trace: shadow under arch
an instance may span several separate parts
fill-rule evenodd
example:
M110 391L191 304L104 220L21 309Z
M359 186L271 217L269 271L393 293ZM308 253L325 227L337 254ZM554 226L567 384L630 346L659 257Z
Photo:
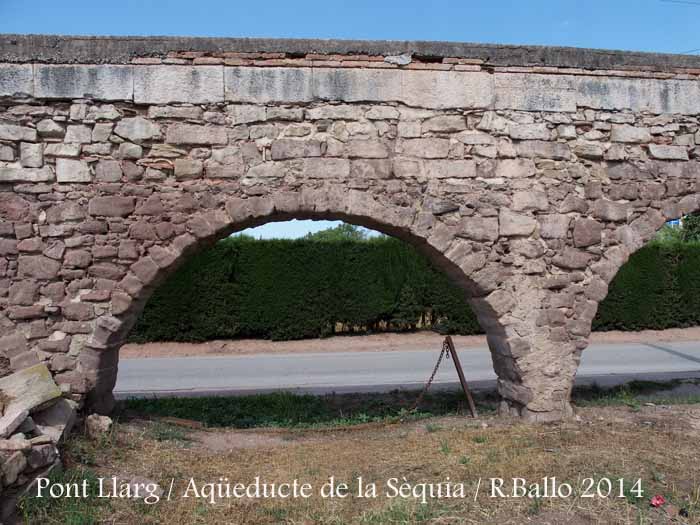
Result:
M191 256L212 246L218 241L240 231L272 222L282 222L292 220L338 220L351 224L369 228L399 239L412 246L465 292L480 325L490 338L503 337L504 329L499 323L497 314L488 303L480 299L485 293L460 266L460 257L464 252L451 246L452 232L446 231L436 232L432 225L422 228L419 213L410 208L380 204L371 196L358 192L343 190L341 199L328 200L329 191L319 190L312 192L281 192L262 197L232 198L225 201L225 206L195 214L187 222L187 232L176 237L168 243L153 245L131 268L112 295L111 312L99 317L79 359L79 364L88 381L87 404L90 410L101 413L109 413L114 405L113 389L116 383L120 347L123 345L154 290Z

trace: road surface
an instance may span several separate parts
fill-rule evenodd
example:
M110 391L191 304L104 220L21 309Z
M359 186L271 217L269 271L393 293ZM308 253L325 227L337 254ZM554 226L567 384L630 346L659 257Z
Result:
M374 392L390 391L398 388L413 389L421 388L434 367L438 354L435 350L415 351L307 353L201 357L121 359L115 393L118 398L153 396L241 395L281 390L313 393ZM607 344L593 344L584 351L576 383L597 383L606 387L635 379L664 380L675 378L700 377L700 341L694 342ZM473 389L494 388L496 378L488 350L484 347L459 350L459 355L468 381ZM457 377L451 361L444 361L434 383L439 388L457 387Z

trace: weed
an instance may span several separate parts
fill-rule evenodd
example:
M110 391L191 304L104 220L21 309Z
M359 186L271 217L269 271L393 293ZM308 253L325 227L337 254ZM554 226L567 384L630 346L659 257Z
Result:
M440 452L445 455L449 455L451 451L451 448L448 441L443 439L440 443Z
M537 515L541 512L542 506L542 500L539 498L534 498L528 507L527 512L528 515L533 516Z
M425 426L426 431L429 433L434 433L439 431L443 428L439 425L434 423L427 423Z
M429 505L421 505L411 506L404 502L395 503L379 511L371 511L366 513L361 516L360 523L364 525L382 525L386 524L409 525L424 523L438 518L439 514L434 508Z
M182 443L189 443L190 439L184 430L176 426L158 422L157 422L149 426L148 433L151 438L160 441L174 441Z

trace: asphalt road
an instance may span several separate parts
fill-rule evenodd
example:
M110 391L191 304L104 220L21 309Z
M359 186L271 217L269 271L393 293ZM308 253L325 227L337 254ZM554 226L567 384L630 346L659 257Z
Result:
M270 354L227 357L150 358L121 360L115 393L117 398L155 396L237 395L281 390L318 393L337 392L382 392L399 388L416 389L422 386L433 369L438 352L424 351ZM675 378L700 377L700 342L690 342L635 344L594 344L584 351L576 383L596 383L607 386L626 382L633 379L664 380ZM460 350L459 354L467 380L474 389L493 388L496 378L488 350L484 347ZM457 386L457 377L451 360L442 364L434 383L438 389Z

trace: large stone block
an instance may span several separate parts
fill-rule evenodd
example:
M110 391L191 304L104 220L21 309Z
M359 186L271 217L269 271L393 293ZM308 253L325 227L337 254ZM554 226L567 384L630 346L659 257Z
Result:
M144 141L156 139L160 137L160 130L159 126L151 121L140 116L130 118L126 118L118 122L114 130L114 133L134 143L140 143Z
M539 216L540 232L540 236L545 239L563 239L567 237L567 235L571 218L566 215L560 214L551 214L547 215Z
M493 75L483 72L428 71L410 70L400 70L401 99L399 101L411 106L437 109L458 108L490 108L494 101L494 88Z
M281 139L273 142L271 148L271 155L273 160L280 160L304 157L320 157L322 153L321 149L321 145L320 141L310 140Z
M43 144L39 143L21 142L20 147L21 165L25 167L34 168L39 168L43 166Z
M592 212L593 216L606 221L612 221L619 222L626 221L629 208L629 204L615 202L603 199L597 199L594 203Z
M345 145L344 154L349 158L358 158L379 159L386 158L390 155L387 147L383 142L376 140L357 140L351 140Z
M142 104L164 104L178 102L198 104L222 102L224 98L224 66L204 66L156 65L154 66L134 66L134 102Z
M309 102L313 100L312 85L312 68L244 67L225 67L224 72L224 94L225 100L235 102L270 103L288 103Z
M25 409L18 408L18 407L11 410L5 410L5 406L1 405L0 406L3 410L0 419L0 439L4 439L9 437L25 420L30 413Z
M120 181L123 174L123 172L119 161L111 160L100 160L97 164L95 170L97 182L116 182Z
M64 142L68 143L83 144L89 144L92 140L92 133L91 129L87 126L83 125L70 125L67 129L65 137Z
M362 107L348 104L326 104L306 109L305 112L307 120L322 120L326 119L339 120L358 120L362 119L364 115L364 111Z
M499 211L499 231L501 236L528 236L533 232L537 223L533 217L523 214L517 213L505 208L501 208Z
M428 119L422 123L422 131L426 132L449 133L461 131L466 129L466 120L464 116L458 115L439 115Z
M498 219L494 217L476 217L467 217L462 220L461 231L459 235L477 241L493 241L497 239L499 234L499 228Z
M593 219L578 219L574 221L573 235L574 245L577 247L587 247L598 243L601 241L601 237L603 226L601 223Z
M391 161L386 159L357 159L352 161L351 172L353 178L370 179L386 179L390 177L391 173ZM334 178L343 174L334 171L328 174ZM348 162L344 159L332 159L341 161Z
M265 106L263 106L252 104L232 104L227 106L226 111L231 118L234 125L245 124L253 122L261 122L267 120L267 114Z
M472 178L476 178L476 164L474 160L450 159L437 159L435 160L427 160L422 162L423 171L423 175L429 178L448 178L453 179Z
M58 158L56 161L56 178L59 183L86 183L92 181L92 176L89 165L84 161L70 159Z
M133 100L134 89L133 66L124 65L61 65L35 64L34 69L34 96L38 98L61 99L91 98L99 100Z
M95 216L120 217L124 217L130 215L135 210L135 202L133 197L95 197L89 201L89 214Z
M544 191L530 190L525 191L518 191L513 194L513 210L518 211L534 210L541 211L548 211L549 205L547 195Z
M168 127L166 134L166 142L173 144L210 145L220 145L227 144L228 140L228 136L226 128L218 126L207 126L192 124L185 124L177 123Z
M0 122L0 140L11 141L26 141L35 142L37 139L37 131L32 128L8 123Z
M645 143L651 141L651 135L648 128L640 128L626 124L613 124L611 132L611 141L615 142L630 143Z
M54 381L48 368L43 364L38 364L25 369L0 379L0 391L9 399L6 403L6 411L21 410L26 410L30 413L42 409L61 397L61 391Z
M575 80L576 98L578 105L597 109L612 110L630 110L639 112L644 111L659 114L679 114L694 115L700 113L700 85L697 81L688 80L635 78L631 79L612 77L589 77L581 76Z
M402 101L401 73L396 70L380 70L325 68L313 69L312 94L314 99L319 100L350 102L379 102Z
M0 96L33 95L33 66L30 64L0 64Z
M685 146L677 146L665 145L649 144L649 153L652 158L663 160L689 160L688 151Z
M446 158L449 152L450 144L449 139L437 138L417 138L415 139L404 139L397 144L397 152L409 156L430 159Z
M41 168L27 168L15 165L8 166L0 166L0 182L27 182L32 183L53 181L55 177L53 172L48 166Z
M302 161L302 172L304 176L312 179L334 179L343 180L347 179L351 172L351 164L349 160L338 158L307 158ZM383 164L375 163L371 161L365 161L366 164L372 166L365 169L368 171L384 174ZM353 174L357 174L358 166L362 161L353 161ZM383 178L380 175L376 178ZM381 163L384 161L377 161Z
M551 132L548 128L546 123L521 124L511 123L508 129L510 137L519 140L547 140L551 137Z
M529 159L503 159L498 162L496 169L496 176L510 179L511 178L524 178L529 177L535 174L536 170L534 162Z
M552 261L555 265L565 269L582 269L586 268L592 257L591 255L583 251L572 248L565 248L562 253L555 256Z
M524 140L517 144L516 149L518 156L528 158L540 158L554 160L569 160L571 157L571 152L568 143L537 140Z
M39 255L32 255L28 256L20 256L18 260L18 273L21 278L32 278L44 280L53 279L58 273L61 267L61 263L47 257Z
M76 403L67 399L61 399L50 407L41 411L37 412L32 416L34 421L42 435L46 435L55 443L61 442L70 432L77 418Z
M461 72L437 71L393 70L320 68L313 70L313 99L353 102L367 101L372 102L401 102L411 106L430 108L487 108L493 103L493 84L490 74L477 72L467 73Z
M203 164L201 160L183 159L177 159L174 164L174 172L176 179L180 180L193 179L201 177L203 170Z
M495 87L495 109L507 109L527 111L566 112L575 112L577 108L576 95L573 89L574 81L573 77L562 75L549 75L526 73L496 73L494 77Z

